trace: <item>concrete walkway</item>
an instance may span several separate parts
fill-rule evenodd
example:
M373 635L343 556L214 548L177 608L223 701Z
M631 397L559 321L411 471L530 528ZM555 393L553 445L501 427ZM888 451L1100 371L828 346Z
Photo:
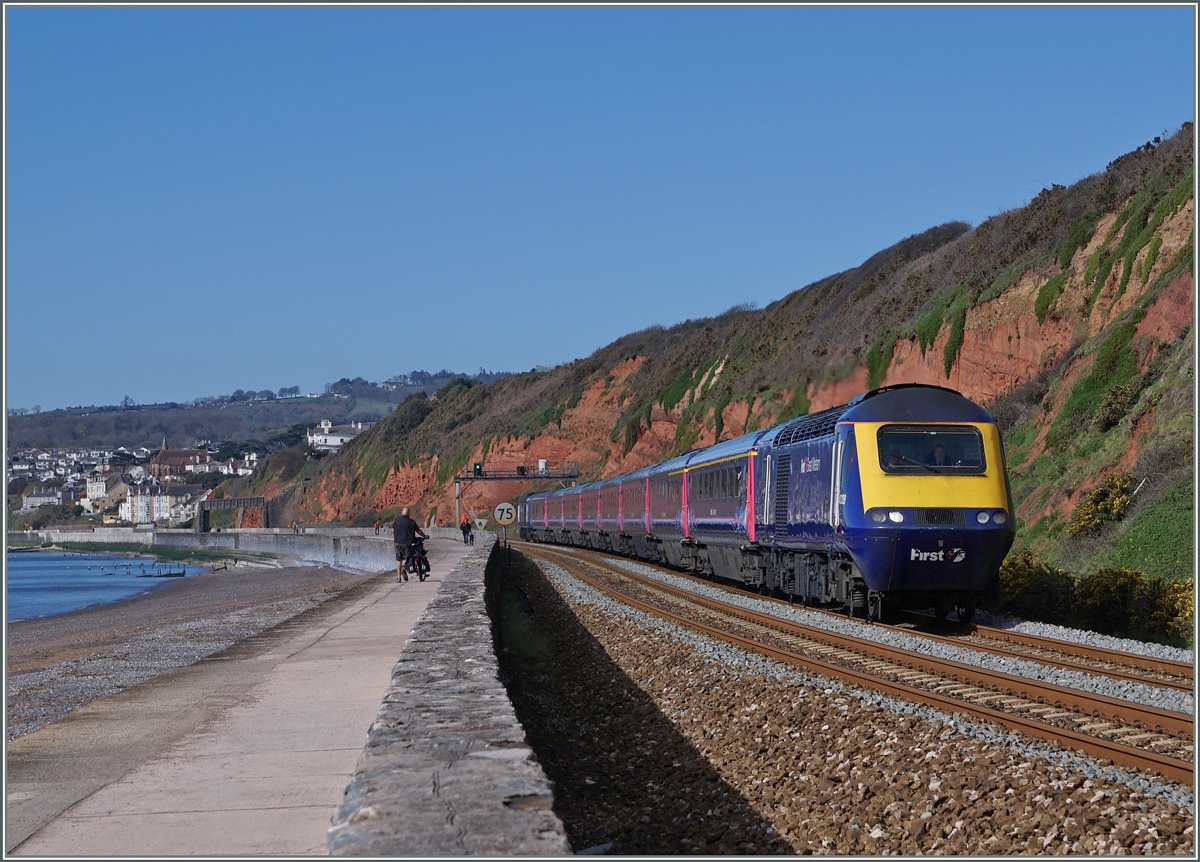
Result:
M167 673L117 695L97 701L8 745L6 848L17 854L60 856L326 854L326 831L355 768L405 639L445 575L468 549L460 542L430 540L433 574L422 584L413 576L403 585L383 576L340 602L335 599L283 626L237 645L218 657Z

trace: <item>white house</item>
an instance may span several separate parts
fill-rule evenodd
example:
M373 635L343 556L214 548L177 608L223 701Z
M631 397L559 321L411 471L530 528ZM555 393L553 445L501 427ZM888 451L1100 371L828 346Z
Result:
M32 509L48 505L58 505L69 504L75 502L75 496L70 490L63 488L30 488L22 496L22 509Z
M311 447L319 451L336 452L346 443L358 435L361 431L371 427L373 423L358 422L340 426L333 426L330 420L322 420L318 426L310 427L307 433L308 442Z

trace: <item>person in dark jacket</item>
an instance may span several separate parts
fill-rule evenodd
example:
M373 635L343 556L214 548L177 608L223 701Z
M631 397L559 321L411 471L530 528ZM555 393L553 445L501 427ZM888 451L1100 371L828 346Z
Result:
M407 564L411 551L411 547L417 535L427 539L428 537L409 515L409 508L405 507L394 521L393 526L395 553L397 565L397 573L396 582L407 581L409 577L404 570Z
M472 526L469 518L465 514L460 525L460 529L463 535L464 544L469 544L471 538Z
M928 466L951 466L945 446L940 442L935 445L933 450L926 456L924 463Z

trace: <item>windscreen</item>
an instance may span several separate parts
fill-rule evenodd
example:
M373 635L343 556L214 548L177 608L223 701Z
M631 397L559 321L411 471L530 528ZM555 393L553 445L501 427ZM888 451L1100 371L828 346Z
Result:
M887 473L916 474L946 473L955 474L982 474L986 468L981 435L978 429L968 426L952 426L888 425L878 430L878 447L881 467Z

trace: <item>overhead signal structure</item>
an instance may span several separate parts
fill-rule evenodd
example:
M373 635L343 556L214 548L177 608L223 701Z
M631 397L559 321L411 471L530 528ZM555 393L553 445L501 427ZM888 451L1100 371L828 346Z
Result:
M461 524L460 497L465 483L468 488L473 482L500 481L538 482L558 480L564 488L569 480L573 486L579 477L578 463L574 461L565 461L554 467L550 467L547 461L543 459L538 461L537 466L521 465L487 469L484 462L474 462L471 471L454 477L455 489L455 524Z

